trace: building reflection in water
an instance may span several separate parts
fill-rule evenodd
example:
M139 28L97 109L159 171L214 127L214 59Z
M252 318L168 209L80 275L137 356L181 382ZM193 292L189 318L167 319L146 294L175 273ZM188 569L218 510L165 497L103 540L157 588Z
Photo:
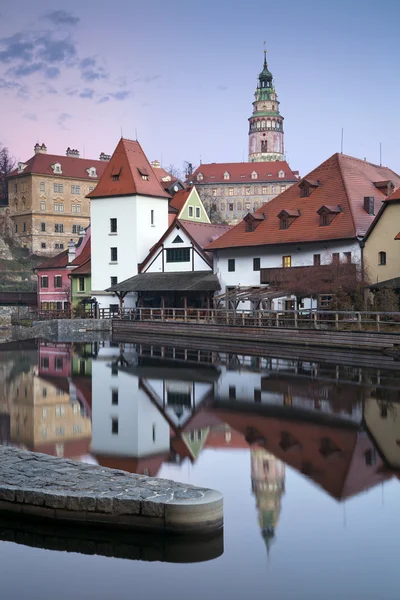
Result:
M41 343L38 352L25 353L23 361L2 360L3 393L0 399L0 442L51 454L79 459L155 477L164 463L194 463L204 448L250 448L252 489L256 499L260 528L268 549L274 538L285 488L285 464L290 466L319 485L324 491L337 500L346 499L398 475L400 468L400 398L398 382L399 371L394 370L336 365L286 359L256 357L137 344L96 343L74 344Z

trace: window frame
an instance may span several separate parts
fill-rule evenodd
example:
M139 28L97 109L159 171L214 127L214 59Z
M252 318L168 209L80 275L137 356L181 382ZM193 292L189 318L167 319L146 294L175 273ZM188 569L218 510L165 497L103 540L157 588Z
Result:
M385 266L387 263L387 253L384 251L380 251L378 254L378 266Z
M110 262L113 263L117 263L118 261L118 247L110 247Z
M228 258L228 272L235 272L236 263L235 262L235 258Z
M261 270L260 257L257 257L253 258L253 271L259 271Z
M292 256L290 255L283 255L282 258L282 268L291 268L292 264Z
M191 258L191 247L181 247L177 248L166 248L166 254L165 258L167 263L186 263L190 262Z

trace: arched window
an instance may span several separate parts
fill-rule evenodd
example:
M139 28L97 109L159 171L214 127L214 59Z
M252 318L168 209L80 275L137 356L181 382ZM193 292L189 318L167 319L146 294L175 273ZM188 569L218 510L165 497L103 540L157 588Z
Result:
M264 119L262 122L262 129L265 129L266 125L266 123Z
M271 120L267 120L267 129L270 129L271 127Z
M382 251L380 251L378 257L379 255L379 263L377 263L381 266L386 265L386 252Z
M229 180L230 176L229 172L226 171L224 174L224 178L225 180Z

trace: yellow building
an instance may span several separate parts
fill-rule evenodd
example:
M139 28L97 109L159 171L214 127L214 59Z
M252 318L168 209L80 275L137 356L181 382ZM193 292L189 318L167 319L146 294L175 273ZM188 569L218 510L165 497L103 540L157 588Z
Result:
M66 156L49 155L45 144L34 146L35 154L25 163L19 162L17 168L8 176L9 206L15 232L24 246L34 253L40 255L53 256L66 247L71 238L76 242L79 236L79 231L89 225L90 213L90 201L86 197L95 187L110 157L102 153L99 160L81 159L77 150L67 149Z
M363 259L369 281L372 285L378 283L385 282L400 277L400 187L395 192L390 195L383 203L376 217L364 238Z

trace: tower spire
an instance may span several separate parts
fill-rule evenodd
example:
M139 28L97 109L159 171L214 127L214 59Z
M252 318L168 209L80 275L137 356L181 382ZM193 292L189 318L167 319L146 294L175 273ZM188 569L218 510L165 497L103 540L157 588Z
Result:
M263 69L258 78L258 82L253 103L253 113L249 120L249 162L278 161L284 161L284 145L283 118L279 111L279 102L274 86L272 73L269 71L266 56L266 43L264 40L264 60Z

